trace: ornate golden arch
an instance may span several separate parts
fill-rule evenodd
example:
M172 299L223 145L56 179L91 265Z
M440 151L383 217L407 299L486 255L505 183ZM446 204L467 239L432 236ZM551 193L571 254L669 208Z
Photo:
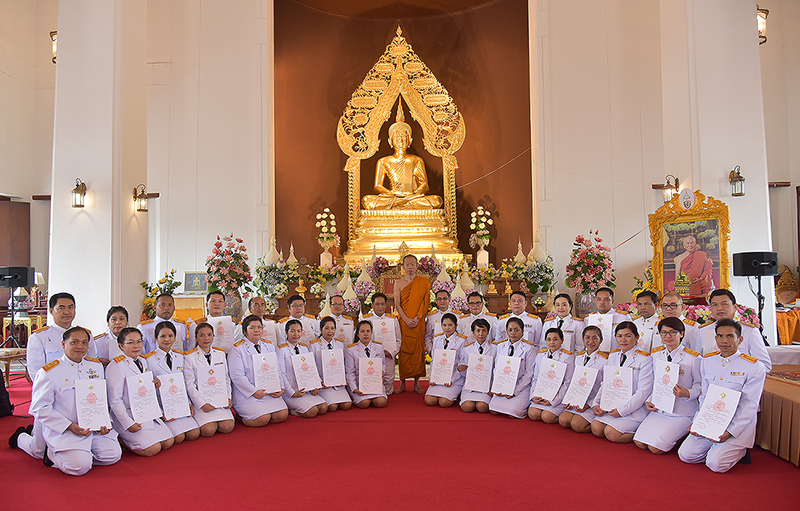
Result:
M448 236L457 240L455 175L458 164L454 154L461 146L465 137L464 119L447 91L415 53L402 35L402 31L398 25L396 35L349 100L337 127L337 140L341 150L349 157L344 170L348 173L349 237L354 238L356 225L360 212L360 162L376 154L380 143L378 137L382 125L388 120L398 96L402 96L412 116L422 128L424 148L432 155L443 158L444 205L445 217L448 224Z

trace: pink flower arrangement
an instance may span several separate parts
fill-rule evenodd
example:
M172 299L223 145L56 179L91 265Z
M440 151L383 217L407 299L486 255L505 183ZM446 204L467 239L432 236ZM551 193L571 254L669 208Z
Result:
M217 237L212 250L212 255L207 257L205 264L207 269L210 290L218 289L225 294L235 294L242 286L247 292L243 293L243 298L248 298L251 291L249 284L253 278L247 261L249 258L246 247L243 243L243 239L235 238L232 232L229 236Z
M603 240L599 236L599 231L589 231L589 238L579 234L574 241L575 247L572 252L570 261L566 267L566 285L573 288L582 293L589 293L601 287L616 288L615 281L613 263L610 256L610 248L601 244Z
M351 299L344 299L344 309L346 313L353 314L357 314L361 312L361 302L356 298ZM342 291L337 291L333 296L339 296L343 295Z
M438 276L441 271L441 264L437 262L430 256L424 256L419 259L419 269L430 276L434 277Z
M465 298L461 297L455 297L451 299L450 304L451 309L457 311L464 312L468 310L467 302Z
M445 289L448 293L452 293L452 292L455 287L455 283L451 281L439 281L437 280L432 283L431 287L431 291L434 295L438 292Z
M360 295L367 295L374 291L376 287L372 281L357 281L354 286L355 292Z
M387 259L381 256L377 256L375 261L372 267L367 267L367 272L371 278L375 279L380 277L381 274L389 270L390 265Z

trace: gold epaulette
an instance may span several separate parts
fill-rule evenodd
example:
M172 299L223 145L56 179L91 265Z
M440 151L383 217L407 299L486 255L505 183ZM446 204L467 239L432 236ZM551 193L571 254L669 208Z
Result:
M465 339L468 337L460 333L456 333L457 336L462 338Z
M618 348L616 349L614 349L608 352L609 353L613 353L622 351Z
M245 340L246 339L241 339L233 344L235 345L233 346L237 347L243 344Z
M581 318L576 316L572 316L572 320L573 319L577 321L582 321L582 319Z
M314 344L320 341L322 339L318 338L316 339L315 339L311 341L310 340L310 344Z
M496 318L497 316L496 314L489 312L487 312L486 315L492 317Z
M435 334L434 333L434 337L439 337L437 336L443 335L443 332L439 332Z
M475 342L476 341L471 342L465 345L464 347L467 347L472 345L476 343Z
M534 346L536 345L532 342L526 339L523 339L523 343L524 342L532 346Z
M358 321L358 318L354 316L350 316L346 315L342 317L344 317L351 320L351 321L356 322Z
M353 343L347 346L347 348L350 348L358 345L358 342L354 342L356 343Z
M316 319L316 317L310 314L306 313L305 315L304 313L304 316L309 318L312 319Z
M751 363L755 363L759 361L758 360L757 358L747 354L742 353L740 354L742 358L751 362Z
M684 347L684 351L689 354L693 356L698 357L700 356L700 353L692 349Z
M704 323L699 326L701 329L714 324L717 322L715 321L709 321L711 322Z
M468 317L471 315L468 313L466 314L464 314L460 316L459 315L459 319L463 319Z
M562 348L561 351L569 355L573 355L573 352L566 350Z
M395 319L399 317L398 314L394 313L386 312L385 315L386 317Z
M98 359L93 357L84 357L84 361L85 360L92 362L100 363L102 362Z
M143 358L147 359L155 354L155 350L148 353L141 355Z
M682 322L690 326L695 326L697 323L694 321L687 318L685 318Z
M502 320L507 318L511 316L511 313L507 313L497 318L501 320Z
M369 317L372 317L374 314L371 312L370 312L363 316L364 320L365 319Z
M50 328L50 326L44 326L44 327L34 330L33 334L34 333L42 332Z
M283 318L282 317L279 321L278 319L278 323L282 323L288 321L290 317L291 316L287 316Z
M113 359L116 363L119 363L125 360L126 356L124 354L118 356Z
M435 314L438 310L439 309L431 309L428 314L428 316Z
M284 344L279 344L278 346L279 350L280 348L284 348L288 346L288 343L282 343Z
M372 342L376 344L378 344L382 346L384 344L380 341L373 340Z
M175 353L177 353L185 356L188 353L178 350L172 349L171 351Z
M342 338L338 338L334 337L333 339L334 341L338 341L344 343L345 341L346 340Z
M141 324L142 325L148 324L154 322L154 319L147 319L149 320L142 321Z
M60 360L56 359L58 360L54 360L47 364L42 367L45 371L48 371L60 364Z
M609 358L609 354L603 351L599 351L598 349L597 353L604 358L607 359Z
M192 324L198 325L207 321L207 317L203 317L199 319L194 321Z
M188 355L194 353L198 348L196 347L184 353L184 355Z
M710 352L704 355L704 358L707 358L715 355L719 355L720 353L720 351L718 350L716 351Z
M103 334L99 334L94 336L93 339L95 339L95 340L102 337L106 335L104 332Z
M534 314L528 313L526 313L528 317L533 318L538 318L538 316Z
M748 326L752 328L757 328L756 325L750 322L745 321L741 320L743 321L739 321L741 325L746 326Z
M586 350L585 350L578 352L577 355L582 355L586 353Z
M545 348L540 350L536 353L538 354L539 353L543 353L547 351L548 349L549 348Z
M655 353L663 350L666 349L664 345L661 345L657 347L653 349L652 349L651 353Z
M492 344L497 345L501 344L501 343L505 341L490 341Z
M638 353L645 356L650 356L650 353L646 352L647 351L639 350L637 348L636 353Z
M555 321L556 317L550 317L552 318L548 318L543 322L545 323L552 322L550 321Z
M217 349L217 350L225 352L226 351L222 348L216 346L212 346L213 349Z

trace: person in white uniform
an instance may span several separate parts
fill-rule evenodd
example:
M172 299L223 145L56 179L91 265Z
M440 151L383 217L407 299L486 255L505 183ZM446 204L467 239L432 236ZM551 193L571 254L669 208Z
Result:
M366 408L370 406L381 408L386 407L388 400L384 388L380 394L367 394L360 389L359 358L375 359L377 371L385 371L385 359L383 346L373 339L372 325L369 321L363 320L356 325L356 334L359 341L347 347L345 362L347 383L354 404L360 408Z
M598 371L595 381L584 405L566 404L565 409L559 417L559 423L562 427L571 429L579 433L590 433L591 425L595 418L592 405L601 385L603 372L603 367L608 361L608 353L598 350L602 340L602 331L597 326L591 325L584 328L582 337L585 350L577 354L575 361L575 371L583 371L587 369L594 369Z
M705 323L699 327L698 343L693 349L705 355L716 350L715 326L716 322L722 319L730 319L735 320L737 310L736 299L733 293L726 289L716 289L710 295L709 301L713 322ZM740 352L757 358L764 366L767 373L771 371L772 363L763 338L759 330L755 325L739 321L741 327L743 340L739 347Z
M196 330L200 324L207 323L214 329L213 346L221 348L227 353L233 345L236 327L232 317L224 314L225 306L225 296L220 290L210 291L206 296L206 305L208 312L208 316L199 319L189 324L188 331L187 349L192 349L198 345L196 338Z
M278 359L283 368L283 380L282 387L285 391L283 398L292 414L306 418L312 418L318 415L324 415L328 410L328 406L324 398L319 395L319 389L313 389L299 388L295 374L292 356L306 354L313 355L308 347L300 342L304 335L304 327L299 319L289 319L284 323L287 337L287 342L279 346L278 353Z
M174 348L178 351L185 352L188 348L188 337L186 324L172 318L175 311L175 304L173 296L166 293L162 293L157 296L155 302L155 312L156 316L154 319L142 321L137 327L142 333L145 343L145 351L148 353L155 350L157 345L156 339L155 326L162 322L167 321L173 324L176 330L176 339Z
M118 338L118 342L124 354L113 359L107 369L107 386L112 425L126 446L134 453L143 456L153 456L173 445L173 434L161 419L152 419L139 423L133 417L128 386L125 382L128 377L141 375L153 381L156 389L160 388L160 381L150 370L145 359L140 358L144 344L141 334L136 328L129 327L122 330Z
M701 364L702 388L699 402L702 403L711 384L741 392L741 396L731 421L724 433L718 439L710 439L692 433L684 441L678 451L680 459L687 463L705 463L713 472L726 472L748 455L747 449L754 445L757 423L757 414L767 371L756 357L739 352L739 348L744 341L740 324L729 318L724 318L717 321L715 328L718 351L704 357Z
M631 321L629 314L613 310L614 300L614 294L613 290L607 287L600 287L595 292L595 304L596 312L587 315L584 319L584 325L597 325L601 324L601 316L610 315L611 319L611 326L607 328L610 333L608 340L604 337L604 341L601 345L601 350L611 351L620 347L617 345L615 333L617 326L624 321Z
M142 356L147 360L148 366L155 376L165 385L169 385L169 378L179 377L185 381L183 373L185 364L184 360L185 356L184 352L173 349L177 342L177 331L174 324L168 321L163 321L156 325L154 331L157 349ZM165 423L172 433L175 445L186 440L196 440L200 435L200 429L193 416L190 403L190 415L186 417L167 419L161 416ZM159 392L159 403L161 397Z
M446 289L441 289L435 293L435 301L437 308L429 312L427 317L425 338L426 350L430 355L434 336L442 331L441 320L444 314L453 312L450 308L451 295Z
M387 396L394 392L395 370L395 358L400 348L402 335L398 319L396 315L386 312L387 306L387 298L385 294L381 293L375 293L372 298L372 312L365 315L361 318L371 322L373 328L373 333L374 339L383 344L386 366L386 373L384 376L384 386Z
M546 319L542 328L545 330L552 328L557 328L562 331L564 338L562 349L573 352L581 351L585 348L582 341L582 333L584 326L583 321L577 317L571 316L573 304L572 298L567 293L561 293L556 295L554 302L554 309L556 314L554 317ZM538 342L540 349L546 347L545 336L544 332Z
M658 301L657 295L651 291L647 290L639 293L636 298L636 305L637 313L633 320L639 332L638 349L649 352L661 345L661 339L657 332L657 326L659 321L663 318L656 314L656 309Z
M311 351L314 353L317 367L320 372L320 377L323 378L323 387L320 391L320 396L325 400L328 405L328 411L332 412L338 409L347 410L352 407L352 401L345 385L337 386L326 386L323 377L323 363L330 363L334 361L327 352L338 349L345 353L346 347L343 339L334 337L336 334L341 332L337 327L336 320L330 316L326 316L320 322L321 337L311 342Z
M700 354L682 344L682 338L685 331L684 325L678 318L670 317L660 321L657 327L662 344L655 348L652 353L654 368L656 360L663 360L680 365L677 382L672 389L675 399L673 410L669 412L657 408L652 402L653 396L644 404L650 412L634 434L634 442L639 448L646 449L655 454L662 454L671 450L679 440L685 437L692 420L698 409L698 400L702 382L700 373L701 359Z
M511 317L504 323L506 330L506 339L496 344L496 360L502 357L519 357L521 360L513 395L493 394L489 404L489 411L494 414L502 414L521 419L526 417L530 401L530 386L533 374L536 353L534 344L523 337L525 333L525 323L518 317Z
M591 426L592 433L599 437L607 439L615 443L626 443L632 441L635 431L649 413L644 404L647 398L651 395L653 387L653 369L652 358L648 352L637 349L638 339L638 332L635 325L629 321L625 321L617 325L615 333L617 343L621 349L612 351L606 364L616 367L632 368L632 396L625 405L609 410L603 410L600 405L603 388L602 382L594 402L593 410L596 417Z
M682 297L676 292L668 292L662 296L660 307L663 318L670 317L676 317L684 323L685 331L682 339L682 343L685 347L701 352L696 348L701 345L698 340L698 326L696 322L685 317L684 312L685 308Z
M553 424L558 422L559 417L564 410L562 400L570 384L575 366L575 356L572 352L561 348L564 342L563 333L559 328L549 328L546 332L545 338L546 348L539 350L535 362L533 379L531 383L530 398L531 403L528 412L528 417L535 421L540 420L548 424ZM546 373L549 369L548 363L552 361L562 362L567 365L565 373L555 397L550 400L545 399L535 393L536 385L539 378L546 378Z
M273 345L262 338L263 330L262 320L257 315L249 315L243 319L241 324L245 338L237 341L228 356L228 365L232 388L232 401L234 410L241 417L244 424L251 427L260 427L270 423L277 423L284 422L288 416L288 408L282 397L285 392L283 388L276 392L267 393L265 389L260 389L256 385L254 357L274 351Z
M335 295L330 298L331 317L335 320L336 329L335 338L344 340L346 346L347 345L352 344L354 339L354 327L356 319L350 316L344 315L344 298L340 295Z
M302 335L299 342L307 347L310 346L311 341L320 336L318 320L313 315L305 313L305 298L299 295L293 295L288 299L287 304L290 315L283 318L278 322L278 328L281 336L280 340L282 345L288 342L288 335L287 322L293 320L300 322L302 329Z
M76 407L75 380L104 379L104 369L99 360L86 357L91 339L89 331L81 327L73 327L65 331L62 341L64 356L52 361L39 370L33 384L30 412L41 426L45 445L43 461L49 466L54 466L66 474L78 476L85 474L95 465L112 465L121 458L121 451L116 432L103 426L98 432L79 427ZM30 438L24 427L19 427L8 441L12 449L18 446L19 437L23 435Z
M217 432L228 434L234 429L235 424L232 412L232 391L225 351L221 348L213 346L214 338L214 328L208 323L200 323L195 330L197 346L185 354L184 361L184 375L186 386L193 408L193 416L200 429L200 434L205 437L212 436ZM201 391L201 380L214 385L224 385L228 405L221 407L216 407L205 400Z
M97 357L105 367L109 364L110 360L122 354L122 352L118 345L117 338L122 329L128 327L128 312L123 306L112 306L107 313L107 320L108 328L107 332L98 335L94 337L94 341Z
M533 345L535 350L541 337L542 327L542 321L538 316L529 313L525 310L528 302L525 293L518 291L513 291L509 299L510 312L499 317L498 321L495 341L499 343L508 339L507 332L507 323L510 318L518 318L523 322L524 328L524 340Z
M451 313L447 313L442 316L441 321L442 332L434 336L431 353L438 349L453 351L454 364L450 383L440 384L430 383L424 397L425 405L447 408L456 403L458 399L465 381L465 373L457 363L467 337L457 332L457 317Z
M497 319L495 315L484 311L484 306L485 300L481 294L476 291L469 294L466 299L469 313L460 316L458 320L458 332L466 337L469 342L476 340L471 337L472 331L472 323L478 319L484 319L490 325L489 338L494 340L496 336L496 329Z
M474 341L466 343L461 351L461 356L458 364L458 370L464 373L465 377L469 362L470 354L477 354L481 356L492 357L492 365L496 354L496 345L489 340L490 333L490 323L485 319L481 318L473 321L471 329L471 335ZM466 412L471 412L476 410L481 413L485 413L489 411L489 404L492 396L488 393L465 390L462 388L460 403L461 409ZM490 376L489 387L491 390L491 374L493 374L493 367L489 367Z

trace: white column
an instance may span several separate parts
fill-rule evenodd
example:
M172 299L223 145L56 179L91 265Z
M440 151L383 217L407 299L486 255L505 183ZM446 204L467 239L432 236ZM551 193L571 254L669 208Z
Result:
M145 279L147 259L147 213L135 213L131 190L146 179L146 100L145 75L146 3L134 0L60 0L59 5L59 42L56 78L51 221L49 294L67 290L76 297L77 323L99 332L105 328L105 313L110 306L121 304L129 310L132 324L136 324L141 310L142 291L138 283ZM85 208L71 208L70 190L75 186L76 176L85 182L88 189Z

